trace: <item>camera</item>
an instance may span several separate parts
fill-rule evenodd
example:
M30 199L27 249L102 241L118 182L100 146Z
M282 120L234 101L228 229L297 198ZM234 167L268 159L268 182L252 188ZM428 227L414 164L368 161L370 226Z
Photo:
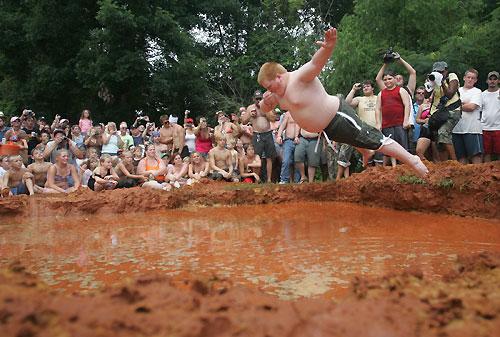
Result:
M435 81L435 79L436 79L434 74L430 74L429 73L428 78L430 81Z
M399 53L395 52L394 52L392 47L389 47L387 51L384 53L383 58L383 62L387 64L387 63L391 63L400 58L400 57Z
M135 113L136 113L136 117L140 118L138 117L143 117L143 111L141 110L136 110Z

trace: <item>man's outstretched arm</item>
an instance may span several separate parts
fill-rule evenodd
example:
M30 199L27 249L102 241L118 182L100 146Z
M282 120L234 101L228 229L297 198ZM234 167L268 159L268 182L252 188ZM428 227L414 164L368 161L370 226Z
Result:
M336 28L330 28L325 32L325 36L323 41L318 41L316 42L320 47L313 56L312 59L297 70L297 74L300 80L304 82L309 82L311 81L320 74L323 68L332 54L336 44L337 40L337 32Z

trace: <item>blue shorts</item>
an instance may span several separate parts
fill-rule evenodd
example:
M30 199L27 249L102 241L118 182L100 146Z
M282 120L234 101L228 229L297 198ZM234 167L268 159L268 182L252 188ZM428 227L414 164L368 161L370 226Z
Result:
M452 139L457 159L466 158L470 158L484 152L483 139L482 134L456 134L452 134Z
M10 188L12 194L15 195L19 195L23 194L27 195L29 194L27 189L25 183L21 182L18 186Z

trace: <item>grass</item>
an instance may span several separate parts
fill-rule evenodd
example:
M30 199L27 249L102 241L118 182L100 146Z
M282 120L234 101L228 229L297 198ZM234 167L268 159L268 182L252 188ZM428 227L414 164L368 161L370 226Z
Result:
M440 188L446 189L450 189L454 187L454 181L450 178L445 178L443 179L437 183L437 186Z
M420 185L426 184L426 181L425 180L414 175L403 175L398 177L398 182L405 184L411 184L415 185L422 184Z

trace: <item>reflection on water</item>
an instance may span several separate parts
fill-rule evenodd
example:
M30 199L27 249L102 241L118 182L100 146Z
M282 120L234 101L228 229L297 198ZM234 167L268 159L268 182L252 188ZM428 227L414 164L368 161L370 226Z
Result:
M46 219L33 219L28 223L0 226L0 265L4 266L14 260L19 260L54 288L72 292L97 288L118 283L125 278L152 271L160 272L181 279L191 275L217 275L231 278L234 282L256 287L286 299L317 296L335 298L344 294L353 275L377 276L392 271L400 271L411 266L419 266L427 277L439 277L444 270L449 269L458 254L468 254L480 251L500 251L500 222L495 220L482 220L394 211L333 202L317 203L302 202L276 205L243 206L223 208L202 208L141 214L88 217L58 217Z

